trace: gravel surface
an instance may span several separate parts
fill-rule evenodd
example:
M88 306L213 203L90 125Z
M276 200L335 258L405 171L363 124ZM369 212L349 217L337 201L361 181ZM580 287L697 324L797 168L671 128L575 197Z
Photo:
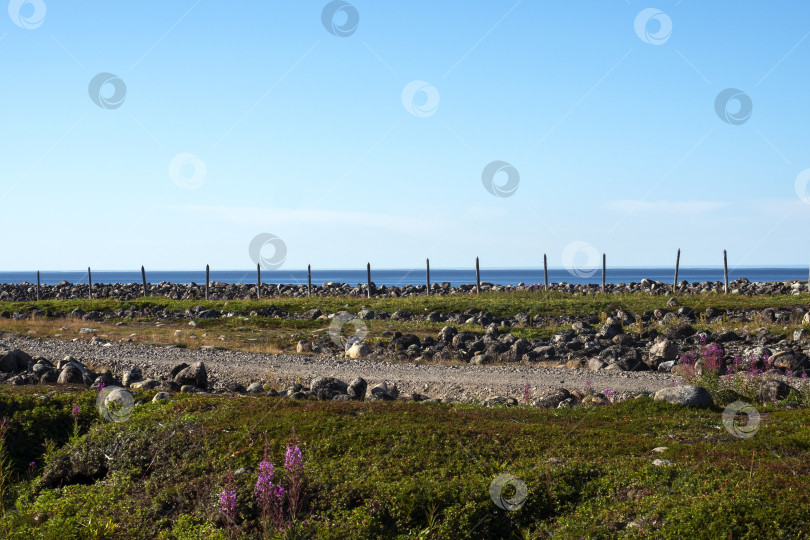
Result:
M0 336L0 347L21 349L35 357L40 356L54 361L70 355L96 369L106 367L118 376L127 368L140 367L145 379L167 376L172 368L180 363L204 362L208 372L209 384L217 391L235 383L246 385L255 381L267 383L272 381L278 389L288 386L300 379L304 385L317 376L330 376L348 382L357 377L363 377L372 385L385 381L397 384L403 396L415 392L433 398L452 398L463 401L480 400L496 395L522 399L524 384L528 381L532 389L532 396L537 397L554 388L583 389L588 379L593 389L600 391L606 387L615 392L642 390L652 391L678 383L682 380L679 376L649 372L597 372L520 364L493 366L397 363L374 360L345 359L331 356L292 354L258 354L220 350L186 349L122 343L94 344L88 341L69 341L7 335Z

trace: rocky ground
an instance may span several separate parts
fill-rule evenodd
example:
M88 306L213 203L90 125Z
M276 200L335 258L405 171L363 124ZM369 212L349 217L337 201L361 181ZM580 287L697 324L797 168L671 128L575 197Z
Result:
M359 284L354 286L344 283L330 282L319 285L313 284L310 291L306 284L262 284L260 297L304 297L309 294L321 297L348 296L368 296L367 285ZM729 292L733 294L750 295L786 295L807 292L807 285L796 281L760 283L741 278L729 283ZM148 296L159 296L180 300L204 300L206 291L204 284L182 284L162 282L157 284L147 284ZM257 295L256 284L233 284L210 282L209 287L209 299L214 300L255 299ZM122 300L131 300L144 296L143 284L134 283L130 284L93 284L92 298L108 298ZM41 300L58 299L88 298L90 292L88 284L74 284L64 281L56 285L44 285L39 288ZM605 293L630 293L643 292L655 294L672 293L672 284L646 279L636 283L606 284ZM37 301L37 288L34 283L0 284L0 301ZM426 294L426 285L376 286L372 283L372 298L421 296ZM724 292L724 283L717 281L692 282L680 281L675 289L679 294L696 293ZM549 283L550 290L576 294L594 294L601 291L601 286L596 284L577 285L565 283ZM469 294L475 291L475 284L453 286L446 282L431 284L431 295ZM520 284L511 287L482 282L481 291L519 291L543 288L543 284Z
M299 381L307 386L317 377L333 377L347 382L361 376L372 385L386 382L397 387L399 396L406 397L415 393L425 397L464 401L485 400L497 395L522 400L524 385L529 382L533 398L539 398L560 387L585 389L587 380L592 387L601 390L607 388L614 392L645 390L653 391L676 384L682 378L674 375L649 372L594 372L533 365L513 365L491 366L426 364L295 354L263 355L217 350L184 349L113 343L106 347L86 341L49 340L5 335L0 340L0 347L25 351L35 361L43 357L56 367L61 359L70 356L97 372L107 367L118 380L131 368L139 368L144 379L171 381L173 367L203 362L207 373L207 386L214 391L243 391L253 382L272 384L279 389L292 386Z

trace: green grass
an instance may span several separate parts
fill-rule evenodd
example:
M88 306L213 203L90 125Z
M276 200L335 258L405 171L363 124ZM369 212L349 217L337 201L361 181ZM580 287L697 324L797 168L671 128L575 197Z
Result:
M37 302L0 302L0 310L8 311L40 309L62 312L80 308L86 311L108 311L133 306L139 309L158 307L173 310L184 310L199 305L212 309L237 311L245 313L272 305L290 313L299 313L315 308L327 313L345 310L356 312L363 308L392 312L398 309L407 309L418 315L434 311L443 313L462 312L470 308L487 312L500 317L508 317L520 313L551 316L596 314L621 308L636 313L665 307L670 296L633 293L575 295L554 291L521 291L517 292L488 292L480 294L375 299L343 297L281 298L258 300L205 301L177 300L155 297L143 298L131 301L74 299L70 300L49 300ZM779 296L742 296L710 293L678 295L679 304L702 310L709 307L724 309L744 307L755 308L794 306L807 306L810 302L810 294Z
M810 496L810 411L760 407L764 420L754 438L739 440L721 428L721 409L685 409L642 398L607 407L546 410L523 408L484 409L471 405L291 401L260 397L234 398L178 395L168 402L139 405L128 422L105 424L90 407L96 392L5 387L0 394L1 414L13 419L6 446L12 456L14 485L7 493L3 523L11 538L227 538L217 501L228 473L245 466L256 469L267 441L270 461L282 465L285 445L293 425L304 450L306 480L306 523L300 537L343 538L507 538L511 535L533 538L675 538L698 537L768 538L810 535L805 515ZM501 473L513 474L528 486L526 504L512 513L496 507L489 495L490 482ZM240 508L237 522L242 538L260 538L252 492L256 477L254 472L236 477ZM60 487L43 487L41 480L78 464L94 475L91 481ZM71 441L70 405L81 402L80 437ZM33 459L42 464L31 481L24 474L24 464ZM654 458L670 459L674 464L665 468L651 465ZM650 453L657 446L670 447L661 455ZM21 448L14 443L24 437L31 441ZM50 394L48 404L36 396Z

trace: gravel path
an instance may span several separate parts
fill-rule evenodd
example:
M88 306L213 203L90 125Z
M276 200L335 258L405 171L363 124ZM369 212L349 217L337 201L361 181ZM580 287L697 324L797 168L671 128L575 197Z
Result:
M399 363L376 360L354 360L330 356L289 354L257 354L232 351L170 348L137 344L111 343L107 346L93 344L88 341L70 341L7 335L0 336L0 347L21 349L32 355L56 361L69 354L94 368L106 367L118 375L128 368L137 367L142 369L144 377L158 378L165 375L177 364L204 361L208 372L209 383L216 390L233 383L248 384L255 381L270 382L270 372L277 388L285 387L300 379L304 385L317 376L332 376L347 382L356 377L363 377L372 385L386 380L397 384L403 396L416 392L432 398L453 398L464 401L487 398L496 395L522 399L525 381L530 383L534 398L553 388L582 389L588 379L596 391L608 388L615 392L649 389L653 391L681 381L679 376L646 372L598 372L526 365L487 366Z

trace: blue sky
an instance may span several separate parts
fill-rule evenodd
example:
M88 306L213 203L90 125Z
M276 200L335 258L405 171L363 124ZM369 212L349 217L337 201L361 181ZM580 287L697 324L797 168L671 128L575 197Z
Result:
M4 270L135 269L249 268L256 265L248 247L255 236L269 232L287 246L283 268L357 268L369 261L377 268L420 267L428 256L433 267L467 267L479 256L483 267L533 267L547 252L550 266L587 266L605 251L612 266L670 266L679 247L683 266L720 266L724 247L731 266L807 265L810 255L806 234L810 220L806 194L810 111L807 105L810 6L794 3L603 0L586 2L350 2L331 19L339 29L354 9L360 22L344 36L332 35L321 21L327 2L227 2L214 0L123 3L13 0L0 21L0 138L5 225L0 233ZM719 118L715 98L727 88L739 89L752 102L751 116L735 125ZM520 177L515 191L503 197L484 189L481 172L494 160L509 164ZM123 101L105 109L91 99L89 85L99 73L112 73L127 90ZM94 100L115 99L113 84L105 84ZM279 264L272 245L260 251L271 266ZM740 102L731 99L724 111L735 116ZM413 81L424 91L402 97ZM508 180L504 171L493 178L497 188Z

